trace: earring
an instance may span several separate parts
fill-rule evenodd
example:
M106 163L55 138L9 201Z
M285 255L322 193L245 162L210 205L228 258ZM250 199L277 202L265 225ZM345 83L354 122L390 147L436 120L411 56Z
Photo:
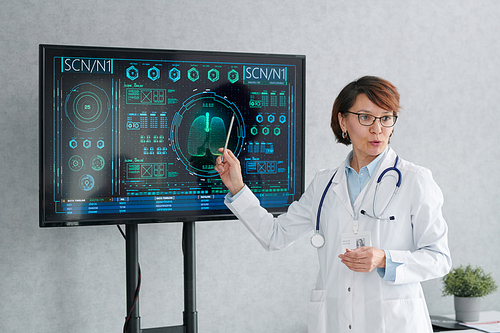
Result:
M346 131L342 131L342 137L343 139L347 139L347 132Z

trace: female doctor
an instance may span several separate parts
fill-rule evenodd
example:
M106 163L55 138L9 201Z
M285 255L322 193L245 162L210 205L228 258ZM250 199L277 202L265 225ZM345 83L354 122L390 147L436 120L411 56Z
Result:
M308 333L405 333L418 333L433 332L420 282L445 275L452 267L447 238L447 225L442 215L443 196L430 171L402 159L388 146L399 111L399 93L391 83L381 78L366 76L345 86L334 102L331 118L331 127L338 142L353 146L344 163L337 168L318 172L299 201L292 203L285 214L275 218L260 205L258 200L243 182L240 163L231 151L221 149L224 159L218 158L215 167L229 191L225 203L267 250L283 249L300 237L314 231L311 243L317 248L320 266L316 287L312 292L308 310ZM357 248L359 240L366 245Z

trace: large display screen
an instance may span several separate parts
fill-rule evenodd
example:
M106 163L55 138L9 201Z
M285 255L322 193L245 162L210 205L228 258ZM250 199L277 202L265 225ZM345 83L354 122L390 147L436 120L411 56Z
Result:
M291 202L298 199L303 192L304 152L305 56L286 55L141 49L46 45L40 45L40 226L61 226L230 219L235 218L223 203L227 191L213 167L229 133L228 146L240 160L244 181L257 196L263 206L273 213L283 212ZM232 130L228 131L234 115Z

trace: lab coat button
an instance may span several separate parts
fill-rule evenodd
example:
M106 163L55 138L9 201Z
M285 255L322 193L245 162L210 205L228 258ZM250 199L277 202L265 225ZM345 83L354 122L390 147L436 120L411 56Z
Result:
M352 291L351 290L350 286L349 288L348 286L348 292Z
M351 325L349 325L349 329L352 329Z

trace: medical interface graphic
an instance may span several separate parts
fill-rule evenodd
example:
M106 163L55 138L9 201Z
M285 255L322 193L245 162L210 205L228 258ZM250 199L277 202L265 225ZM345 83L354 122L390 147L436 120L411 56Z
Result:
M228 145L240 161L246 184L257 194L264 207L284 207L301 195L295 179L300 162L295 145L301 134L297 131L301 115L297 113L297 65L284 62L243 62L238 57L220 56L214 60L180 59L174 56L169 59L123 55L92 54L81 50L81 54L54 52L46 61L51 63L47 90L51 100L45 101L44 122L44 156L48 166L44 171L47 218L57 220L92 220L98 216L104 220L108 214L134 215L153 213L159 216L168 212L211 211L226 210L223 200L227 191L214 167L220 148L224 147L231 119L235 118Z

